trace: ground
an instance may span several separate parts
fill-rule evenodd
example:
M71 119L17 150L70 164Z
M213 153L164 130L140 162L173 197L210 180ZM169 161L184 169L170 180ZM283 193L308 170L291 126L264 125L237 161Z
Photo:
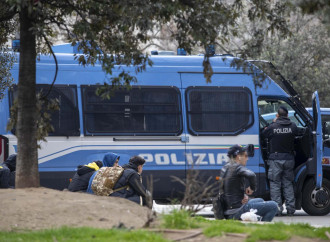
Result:
M162 233L165 238L176 241L199 242L211 241L238 242L245 241L248 235L227 233L220 237L208 238L203 235L201 229L187 230L177 230L161 229L154 226L159 222L152 211L135 203L129 201L125 199L110 197L103 197L82 193L74 193L67 191L61 191L45 188L27 188L25 189L0 189L0 231L11 231L34 230L57 228L64 226L75 227L81 227L85 226L99 228L107 228L122 227L139 229L147 226L152 219L153 221L151 231ZM297 237L293 237L288 241L310 242L323 241L319 239L310 239Z
M151 214L150 210L137 204L124 199L111 197L103 197L82 193L75 193L67 191L61 191L44 188L28 188L24 189L0 189L0 230L6 231L30 229L35 230L53 228L58 228L62 226L79 227L84 226L100 228L111 228L124 226L128 228L141 228L145 226Z

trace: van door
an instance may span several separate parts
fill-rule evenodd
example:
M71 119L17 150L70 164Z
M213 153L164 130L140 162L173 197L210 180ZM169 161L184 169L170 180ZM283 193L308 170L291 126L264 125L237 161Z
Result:
M322 159L323 155L322 142L322 129L321 114L319 100L318 93L319 92L315 91L312 98L313 116L314 121L313 124L313 132L314 148L313 153L314 161L317 164L313 164L315 167L315 176L316 188L321 188L322 184Z
M213 185L217 184L216 180L220 173L221 167L226 164L228 148L236 144L246 146L250 144L256 148L259 146L258 137L258 122L255 122L254 101L255 101L254 86L250 76L246 74L234 73L219 73L213 74L211 83L206 83L203 73L181 73L181 77L184 96L185 105L184 109L186 113L184 117L186 125L187 140L186 145L186 159L187 179L193 173L197 178L199 189L203 189L203 193ZM247 167L253 171L258 175L260 172L258 153L249 158ZM218 192L218 187L217 185L214 192Z

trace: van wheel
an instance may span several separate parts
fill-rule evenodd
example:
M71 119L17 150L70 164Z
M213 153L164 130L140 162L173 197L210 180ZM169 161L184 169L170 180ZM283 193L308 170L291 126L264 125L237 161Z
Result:
M322 187L319 189L315 189L315 182L313 178L312 179L308 179L305 183L303 188L302 201L302 207L307 214L314 216L320 216L327 215L330 211L330 181L324 178L323 177Z

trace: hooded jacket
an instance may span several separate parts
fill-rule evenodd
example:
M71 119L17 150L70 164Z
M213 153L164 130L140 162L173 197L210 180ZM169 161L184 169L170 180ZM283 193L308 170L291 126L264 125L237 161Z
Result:
M118 154L112 153L109 152L104 155L103 162L103 167L112 167L115 163L117 159L120 159L120 156ZM92 194L94 194L91 187L92 186L92 182L94 178L97 173L98 172L94 172L90 178L88 183L88 187L86 192Z
M4 163L10 170L12 172L16 171L16 159L17 155L15 154L11 155L10 155Z
M0 165L0 188L7 188L14 187L15 185L15 179L16 161L16 154L12 154L14 155L10 155L4 163Z
M138 169L136 165L131 163L130 163L123 166L124 170L123 174L119 179L114 187L114 190L129 185L128 189L123 189L113 193L110 196L125 198L141 205L146 204L146 200L147 192L144 186L143 186L140 174L138 173ZM142 197L142 202L141 200Z
M275 122L269 125L263 132L264 136L269 139L270 143L270 154L269 159L293 159L294 147L294 140L298 133L298 129L296 125L290 119L286 117L278 117Z
M89 181L91 176L102 166L101 161L99 165L98 162L93 162L86 165L81 165L77 167L77 171L69 185L68 190L72 192L76 192L80 191L84 192L87 190Z
M8 165L2 164L0 166L0 188L8 188L10 187L9 183L10 179L10 169L6 166Z
M103 166L106 167L112 167L116 161L116 160L120 158L120 156L114 153L107 153L104 155L103 162Z

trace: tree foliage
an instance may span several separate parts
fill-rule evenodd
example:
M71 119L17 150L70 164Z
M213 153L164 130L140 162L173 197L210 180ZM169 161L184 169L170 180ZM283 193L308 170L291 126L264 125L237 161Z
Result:
M325 24L329 31L330 25L330 1L328 0L299 0L295 3L302 9L303 13L313 15L321 20L323 24Z
M13 31L14 29L14 22L11 18L11 17L12 16L8 17L6 15L9 9L9 6L5 4L1 4L0 7L0 16L3 16L2 21L0 21L0 100L3 98L5 89L9 87L13 81L10 72L15 60L15 57L13 53L9 51L8 47L5 45L8 39L8 38Z
M285 78L291 80L294 87L300 95L302 101L306 106L310 106L312 94L315 90L318 90L321 104L324 108L330 106L330 96L328 95L330 92L329 82L330 70L330 56L329 33L326 26L313 16L304 16L299 12L301 11L291 12L290 28L293 34L284 40L278 37L268 39L265 49L259 57L273 61Z
M10 71L13 66L15 60L15 56L6 48L2 47L4 48L0 48L0 100L4 97L5 91L12 83L13 81Z
M239 23L247 23L249 24L239 24L237 30L237 34L229 36L230 42L219 45L222 51L236 55L243 53L245 59L264 60L271 61L279 70L284 77L292 82L294 87L300 95L303 103L307 106L311 106L311 98L312 94L315 90L319 91L321 101L321 105L325 107L330 105L330 97L328 94L330 90L328 83L329 81L329 60L330 52L328 24L319 18L319 14L313 15L304 15L300 8L292 4L288 4L281 10L282 16L286 21L289 33L284 36L280 31L270 35L258 30L265 24L261 21L257 23L248 23L249 16L249 12L242 13ZM247 46L247 51L243 48Z

